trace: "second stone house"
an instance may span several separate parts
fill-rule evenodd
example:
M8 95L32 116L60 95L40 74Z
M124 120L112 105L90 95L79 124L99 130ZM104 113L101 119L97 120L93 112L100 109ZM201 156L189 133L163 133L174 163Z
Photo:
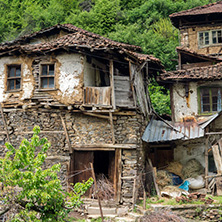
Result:
M159 167L163 167L173 160L180 161L184 166L189 160L194 159L198 160L205 169L205 178L209 177L209 172L221 173L222 169L218 168L217 160L215 160L216 153L220 155L219 161L221 165L221 154L218 150L222 150L221 144L222 128L222 119L221 115L222 105L221 99L222 91L222 1L175 13L169 16L173 25L180 30L180 45L177 49L178 55L178 65L177 70L163 73L159 76L158 81L170 88L170 92L172 116L172 121L167 121L156 118L151 120L143 136L143 140L148 143L149 150L147 154L153 161L154 166ZM206 178L206 189L208 186L208 181Z

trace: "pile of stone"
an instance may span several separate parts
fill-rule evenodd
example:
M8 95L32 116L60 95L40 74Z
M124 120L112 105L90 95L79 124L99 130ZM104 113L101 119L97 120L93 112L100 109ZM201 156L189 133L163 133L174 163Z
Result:
M196 193L192 193L186 196L184 196L176 197L176 201L178 202L187 203L195 201L201 201L205 203L206 204L212 204L214 200L212 198L208 197L206 199L206 194L201 194L203 193L194 192Z

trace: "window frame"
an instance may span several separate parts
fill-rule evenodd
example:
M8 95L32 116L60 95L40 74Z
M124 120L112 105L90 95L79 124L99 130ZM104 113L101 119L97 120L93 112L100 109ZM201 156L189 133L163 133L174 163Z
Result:
M217 29L213 30L208 30L202 31L198 31L197 37L198 43L198 47L201 48L212 46L222 45L222 41L221 43L218 43L218 31L221 31L221 35L222 33L222 29ZM208 33L209 39L209 44L205 44L205 37L204 35L203 40L204 44L200 44L201 40L200 42L200 34L206 35L204 34L207 33ZM216 32L216 38L217 42L215 43L213 43L213 32ZM222 40L222 35L221 38Z
M216 113L222 110L222 87L220 86L211 86L209 87L205 86L203 87L199 87L198 90L198 113L201 115L209 115L215 113ZM213 111L213 102L212 93L212 89L220 89L220 101L221 109L216 111ZM202 111L202 99L201 90L203 90L204 89L208 89L209 91L209 99L210 111ZM218 102L218 98L217 96L217 100Z
M6 66L7 74L6 72L7 77L7 81L6 85L7 89L6 92L16 92L21 90L22 88L22 65L20 64L7 64ZM15 75L12 77L9 76L10 70L11 68L15 68L15 72L14 73ZM13 89L9 89L9 84L10 86L9 82L12 80L14 80L14 87ZM20 79L18 80L20 80L20 86L17 90L16 85L16 80ZM20 76L16 76L16 72L16 71L19 66L20 70Z
M49 63L47 63L43 62L45 63L40 63L40 67L39 71L40 69L39 76L39 90L44 91L56 90L55 77L56 64L51 62ZM54 80L54 86L51 88L43 88L42 85L42 80L43 78L47 78L47 85L49 85L49 78L53 78ZM54 66L54 73L53 75L49 75L49 66L52 65ZM43 67L43 66L47 66L47 75L42 75Z

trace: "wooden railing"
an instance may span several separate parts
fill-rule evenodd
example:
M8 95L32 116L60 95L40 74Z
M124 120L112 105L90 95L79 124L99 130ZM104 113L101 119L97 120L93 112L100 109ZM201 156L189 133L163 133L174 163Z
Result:
M110 106L111 104L111 87L84 87L84 104L87 105L105 106Z

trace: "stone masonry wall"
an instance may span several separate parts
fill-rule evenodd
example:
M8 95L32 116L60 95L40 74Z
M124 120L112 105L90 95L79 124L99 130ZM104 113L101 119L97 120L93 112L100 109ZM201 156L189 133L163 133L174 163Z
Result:
M32 130L35 125L40 126L41 131L48 131L40 134L40 136L47 137L51 145L48 151L48 157L44 167L48 167L56 163L61 163L61 170L60 177L63 181L63 185L66 186L67 173L69 166L70 157L69 156L69 149L63 129L62 123L59 114L61 114L65 120L70 139L71 145L80 144L95 144L103 143L112 144L112 133L109 120L85 115L80 113L76 113L67 111L40 109L39 110L19 111L12 111L4 113L8 128L12 145L15 147L19 146L23 138L31 138L32 134ZM141 115L137 114L132 116L117 116L117 120L114 120L115 141L119 144L136 144L137 149L122 149L122 177L132 177L138 175L138 170L142 169L143 163L143 156L141 139L143 130L145 126L144 121ZM128 203L132 203L133 183L133 179L125 180L124 178L121 182L121 202ZM0 133L0 152L3 153L4 148L4 144L7 140L5 135ZM0 132L5 131L2 119L0 116Z

